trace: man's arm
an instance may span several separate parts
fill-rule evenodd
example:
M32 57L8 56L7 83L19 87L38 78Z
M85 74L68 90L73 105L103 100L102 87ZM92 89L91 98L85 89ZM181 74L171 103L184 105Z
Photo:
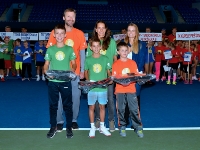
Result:
M80 67L81 70L80 75L80 79L83 79L84 77L84 70L85 56L86 58L85 54L85 50L80 50L80 62L81 60L80 65L81 69Z
M56 40L54 36L53 35L54 30L52 30L49 37L48 42L46 46L46 48L50 48L49 47L56 44Z
M84 74L85 72L85 76L86 80L90 81L89 80L89 75L88 70L85 70Z
M74 73L77 67L75 60L71 60L72 68L71 68Z
M50 62L47 60L46 59L44 66L44 71L45 75L48 69L49 71L49 66Z

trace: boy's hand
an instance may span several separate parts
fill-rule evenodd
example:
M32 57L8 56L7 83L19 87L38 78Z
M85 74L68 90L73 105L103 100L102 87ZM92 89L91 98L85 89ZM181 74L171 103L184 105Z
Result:
M113 84L113 82L112 80L108 83L109 85Z
M76 72L75 71L72 67L71 70L72 72Z
M84 79L84 72L80 72L80 79Z

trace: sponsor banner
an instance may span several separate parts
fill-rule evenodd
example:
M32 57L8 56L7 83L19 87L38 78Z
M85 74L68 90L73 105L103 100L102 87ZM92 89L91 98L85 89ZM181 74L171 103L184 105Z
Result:
M126 35L127 34L116 34L114 35L113 36L113 37L115 41L124 39Z
M11 39L13 39L13 32L0 32L0 36L3 40L5 36L7 36Z
M176 32L176 40L200 40L200 31L195 31L193 32Z
M139 40L144 41L162 41L162 33L139 33Z
M51 32L39 32L39 40L48 40Z
M13 39L15 40L19 38L20 39L22 40L20 41L26 41L24 40L33 41L38 41L38 33L23 33L17 32L19 33L15 32L13 34Z

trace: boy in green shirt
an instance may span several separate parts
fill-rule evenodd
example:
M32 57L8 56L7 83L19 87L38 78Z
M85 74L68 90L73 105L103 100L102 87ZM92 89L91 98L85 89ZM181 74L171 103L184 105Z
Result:
M5 81L4 76L5 63L4 62L4 49L0 48L0 78L2 79L0 79L3 83Z
M12 51L13 50L11 45L9 44L10 38L6 36L4 39L5 44L4 44L0 47L5 50L4 53L4 58L6 73L6 77L10 76L9 75L9 72L11 68L11 55L10 55Z
M57 131L57 117L56 119L57 113L59 96L59 92L61 94L63 106L63 110L65 111L66 121L67 122L66 127L66 132L67 132L66 136L67 138L71 138L73 137L72 128L71 130L72 124L72 119L73 115L72 110L72 91L71 82L62 81L54 80L49 80L48 85L49 106L50 116L50 121L51 127L48 133L47 134L47 138L53 138ZM49 68L52 70L65 70L63 71L70 70L75 71L76 69L75 57L76 58L73 48L69 46L65 45L63 41L66 35L66 30L64 25L57 25L54 29L54 36L56 39L56 45L52 46L48 48L45 57L44 71L46 74L46 72ZM71 67L70 65L71 62Z
M90 56L86 58L85 63L85 76L86 80L93 81L93 82L102 80L107 78L111 74L110 72L111 66L107 57L103 55L100 54L101 47L100 40L98 39L92 39L91 42L90 47L93 52L94 53ZM100 112L100 126L99 130L101 134L102 133L107 136L111 136L110 132L106 129L104 125L105 111L105 106L107 103L107 89L103 88L93 88L88 94L88 95L89 115L91 127L89 134L90 139L95 137L95 131L96 129L94 123L94 116L95 104L97 100L99 102Z

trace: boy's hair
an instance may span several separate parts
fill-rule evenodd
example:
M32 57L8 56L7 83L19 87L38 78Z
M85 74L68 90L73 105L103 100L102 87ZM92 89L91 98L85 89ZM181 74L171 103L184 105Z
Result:
M68 12L74 12L76 15L76 10L72 8L68 8L64 10L63 16L65 16L65 13Z
M169 42L168 46L169 44L169 47L175 48L175 44L173 42Z
M196 46L193 42L190 46L194 46L195 49L196 47Z
M63 24L59 24L55 26L54 31L57 29L61 29L65 31L66 33L66 29L64 25Z
M177 27L174 26L173 28L172 26L172 30L175 29L177 30Z
M6 37L5 35L4 40L6 39L10 39L7 35Z
M24 42L23 40L23 43L27 43L29 42L25 40Z
M89 43L91 47L93 43L94 42L98 42L101 46L101 42L99 38L91 38Z
M122 46L125 47L127 47L128 49L128 47L127 43L123 42L119 42L117 45L117 51L119 51Z
M17 42L21 43L21 38L20 40L19 38L14 41Z
M9 26L5 26L5 28L10 28L11 30L11 27Z

